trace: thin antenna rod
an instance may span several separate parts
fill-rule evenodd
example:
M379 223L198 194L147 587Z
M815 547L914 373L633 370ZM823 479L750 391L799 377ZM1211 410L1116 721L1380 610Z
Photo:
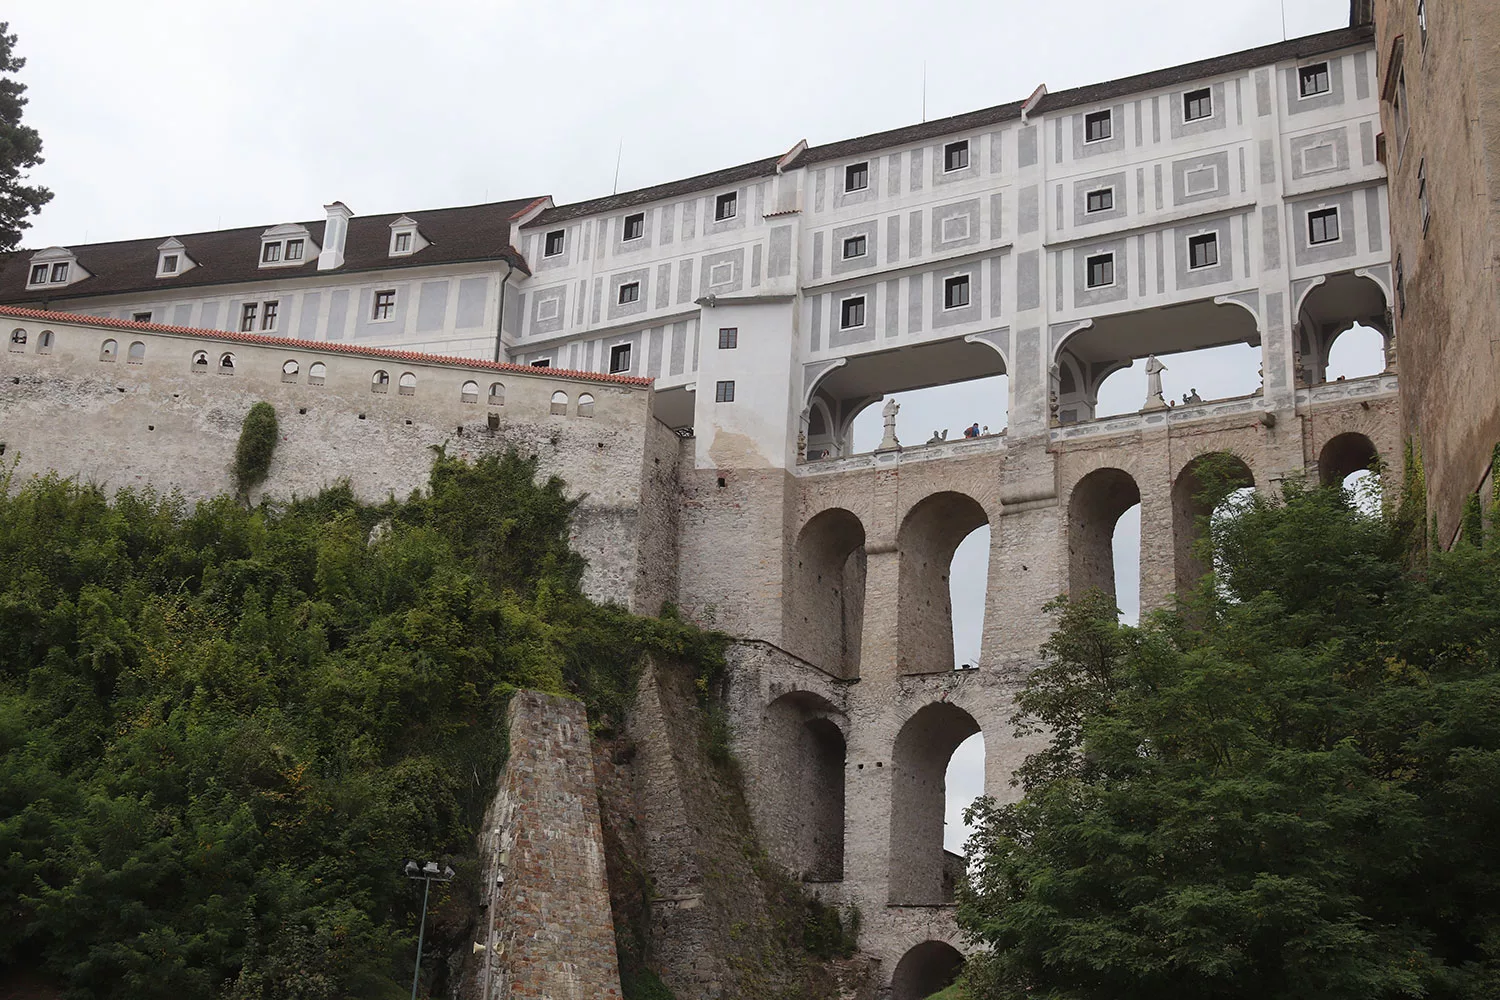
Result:
M620 141L619 148L617 152L617 160L612 195L618 193L618 184L620 165L623 153L623 136Z
M1281 16L1283 32L1283 41L1288 40L1288 35L1286 21L1286 5L1285 0L1281 0Z
M922 77L922 122L927 121L927 64L924 59Z

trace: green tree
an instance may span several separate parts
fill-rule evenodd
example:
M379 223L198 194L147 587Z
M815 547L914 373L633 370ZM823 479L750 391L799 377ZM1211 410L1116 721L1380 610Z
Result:
M1214 519L1209 537L1216 574L1196 590L1185 614L1159 614L1136 629L1118 624L1113 603L1096 594L1056 605L1058 627L1040 668L1019 697L1018 727L1050 739L1019 771L1024 798L1010 806L981 801L970 851L972 884L960 895L960 923L993 951L970 962L965 984L974 998L1093 1000L1174 997L1382 1000L1395 997L1478 998L1500 996L1500 847L1492 833L1500 814L1500 552L1493 543L1432 555L1419 579L1405 570L1408 536L1402 527L1362 513L1338 490L1291 486L1278 499L1261 495Z
M13 55L17 36L9 32L8 22L0 22L0 251L12 250L19 244L23 230L30 226L29 217L37 213L53 196L51 191L43 187L24 183L30 170L42 163L40 136L35 129L22 124L23 109L28 102L24 95L26 87L13 77L25 66L25 59Z

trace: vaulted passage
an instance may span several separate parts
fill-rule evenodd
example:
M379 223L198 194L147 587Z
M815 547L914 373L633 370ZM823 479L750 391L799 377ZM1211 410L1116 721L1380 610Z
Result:
M858 678L866 577L865 530L858 518L848 510L836 507L814 516L801 531L792 557L791 584L787 591L784 610L785 644L789 651L834 675L848 679Z
M955 981L964 963L963 957L953 946L941 941L926 941L911 948L897 964L891 984L891 1000L922 1000L944 989Z
M889 873L889 902L898 905L932 905L952 902L952 876L945 880L944 830L947 768L955 750L969 737L981 731L979 725L970 714L946 701L927 705L909 718L896 737L892 754Z
M1374 444L1366 435L1355 432L1346 432L1331 439L1324 445L1318 460L1320 480L1323 485L1343 484L1347 477L1357 472L1371 469L1379 457Z
M1210 486L1229 491L1250 488L1255 485L1253 474L1243 460L1225 451L1200 456L1188 464L1179 475L1172 489L1176 585L1178 594L1183 595L1201 578L1208 568L1195 550L1197 541L1203 536L1206 523L1214 511L1203 496Z
M967 536L990 522L983 508L973 498L954 492L941 492L925 498L910 511L899 529L897 540L899 563L897 656L899 673L914 674L951 670L955 668L950 573L955 552Z
M1114 536L1121 517L1140 502L1140 491L1135 481L1128 473L1116 468L1104 468L1088 473L1074 488L1069 501L1069 594L1078 598L1090 590L1099 590L1113 597L1117 596L1116 576L1114 562Z
M1380 373L1390 368L1389 322L1384 292L1374 280L1348 272L1329 276L1312 286L1299 305L1294 335L1298 384L1313 384L1335 380L1341 377L1356 378Z
M778 861L803 880L813 882L838 882L843 878L845 787L845 739L839 726L832 717L837 710L822 697L808 692L792 692L777 699L766 709L764 764L761 780L772 849Z

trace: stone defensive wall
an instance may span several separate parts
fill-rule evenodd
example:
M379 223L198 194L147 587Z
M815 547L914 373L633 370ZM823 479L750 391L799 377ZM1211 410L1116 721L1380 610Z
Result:
M653 615L675 595L675 498L679 440L654 417L650 380L506 364L0 307L7 350L0 354L0 452L21 478L53 471L112 489L147 486L194 499L234 492L233 459L244 416L256 401L275 406L281 436L267 481L251 498L308 496L343 479L365 501L405 495L427 483L436 447L464 459L511 448L538 459L540 475L559 475L582 502L574 520L573 546L588 559L584 590L595 599L628 602L632 609Z

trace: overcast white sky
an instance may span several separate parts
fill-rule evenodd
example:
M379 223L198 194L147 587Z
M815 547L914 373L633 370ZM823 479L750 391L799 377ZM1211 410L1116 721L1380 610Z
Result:
M405 211L547 194L562 203L611 193L618 151L620 191L782 153L803 137L817 144L908 124L922 118L924 66L928 118L1024 99L1041 82L1054 90L1121 77L1281 40L1282 0L1048 0L930 0L917 6L903 0L761 0L756 3L560 0L543 3L363 0L200 2L77 0L19 5L8 13L30 98L25 120L42 132L46 162L32 177L57 193L24 242L29 246L63 245L322 218L322 204L339 198L361 215ZM914 445L944 426L954 435L974 419L998 429L1004 422L1003 379L904 397L901 438ZM1206 399L1254 390L1257 362L1247 347L1168 362L1165 391L1176 398L1195 386ZM956 650L960 660L977 658L986 539L976 532L954 564ZM1293 37L1347 25L1349 0L1285 0L1285 34ZM966 744L950 769L949 848L962 848L957 812L981 787L979 755ZM1145 394L1140 365L1111 379L1102 411L1134 411ZM1116 545L1131 568L1139 536L1128 515ZM1122 587L1121 602L1129 612L1136 597Z

